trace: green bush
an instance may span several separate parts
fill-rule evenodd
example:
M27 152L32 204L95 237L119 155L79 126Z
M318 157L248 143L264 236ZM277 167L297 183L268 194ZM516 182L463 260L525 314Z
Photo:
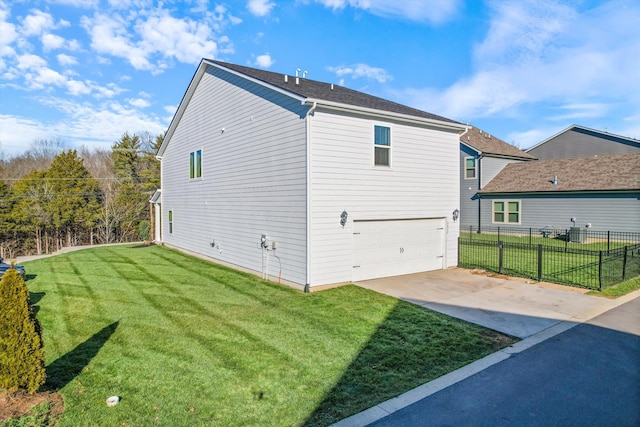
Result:
M40 325L34 314L29 301L29 293L25 281L16 269L11 268L5 272L0 281L0 389L11 392L23 389L33 395L45 381L46 376L45 367L45 358Z
M150 223L148 220L144 220L139 222L138 229L139 235L141 240L146 241L150 240Z

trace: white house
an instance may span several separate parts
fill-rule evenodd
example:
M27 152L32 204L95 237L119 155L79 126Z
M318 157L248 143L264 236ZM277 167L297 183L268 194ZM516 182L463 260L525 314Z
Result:
M205 59L200 64L180 104L157 155L162 165L162 188L152 200L159 208L157 241L181 249L306 290L356 281L457 266L458 223L453 218L459 207L459 140L467 126L432 114L332 84Z

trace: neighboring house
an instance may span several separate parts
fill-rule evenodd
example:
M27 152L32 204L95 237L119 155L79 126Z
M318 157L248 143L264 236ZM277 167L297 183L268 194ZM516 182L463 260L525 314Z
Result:
M635 154L605 155L594 157L542 160L508 165L479 192L482 216L481 223L483 227L505 226L542 228L548 226L561 228L580 227L589 227L595 230L609 230L629 232L640 232L640 153Z
M472 128L460 138L460 225L463 229L471 226L478 227L481 215L481 206L477 192L483 188L507 165L536 159L532 155L522 151L515 147L478 128Z
M459 139L467 127L454 121L336 85L206 59L201 62L181 102L157 154L161 161L162 190L153 197L161 215L157 220L159 242L305 289L456 266L459 228L452 215L459 205Z
M636 153L640 153L640 141L636 139L611 134L605 131L600 131L577 125L573 125L558 133L527 150L528 153L541 160L565 158L588 157L602 155Z

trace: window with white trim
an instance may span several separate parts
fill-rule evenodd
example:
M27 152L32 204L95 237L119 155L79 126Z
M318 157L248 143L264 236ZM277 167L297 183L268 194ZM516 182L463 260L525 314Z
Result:
M391 140L390 129L389 127L374 125L374 166L390 166L391 146Z
M202 177L202 150L198 150L196 151L190 152L189 159L189 175L190 179L196 179Z
M476 177L476 165L477 159L473 157L466 157L464 158L465 170L465 176L464 174L465 179L475 179Z
M521 222L520 218L521 212L521 201L505 200L497 200L493 202L493 223L500 224L520 224Z

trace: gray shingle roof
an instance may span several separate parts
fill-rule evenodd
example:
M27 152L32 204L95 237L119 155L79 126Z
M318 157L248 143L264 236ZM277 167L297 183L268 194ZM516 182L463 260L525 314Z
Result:
M288 83L284 79L284 74L267 71L214 60L206 60L221 67L241 73L299 96L306 98L312 98L332 102L373 109L452 123L460 123L455 121L433 114L397 103L334 84L321 82L300 77L297 85L295 76L288 76Z
M633 190L640 191L640 154L626 154L579 158L543 160L509 164L480 191L480 193L515 193L548 192L603 191L626 191ZM557 176L557 185L553 184L554 176Z
M462 142L485 154L502 156L525 159L536 159L533 155L525 152L510 144L475 127L474 127L461 137Z

